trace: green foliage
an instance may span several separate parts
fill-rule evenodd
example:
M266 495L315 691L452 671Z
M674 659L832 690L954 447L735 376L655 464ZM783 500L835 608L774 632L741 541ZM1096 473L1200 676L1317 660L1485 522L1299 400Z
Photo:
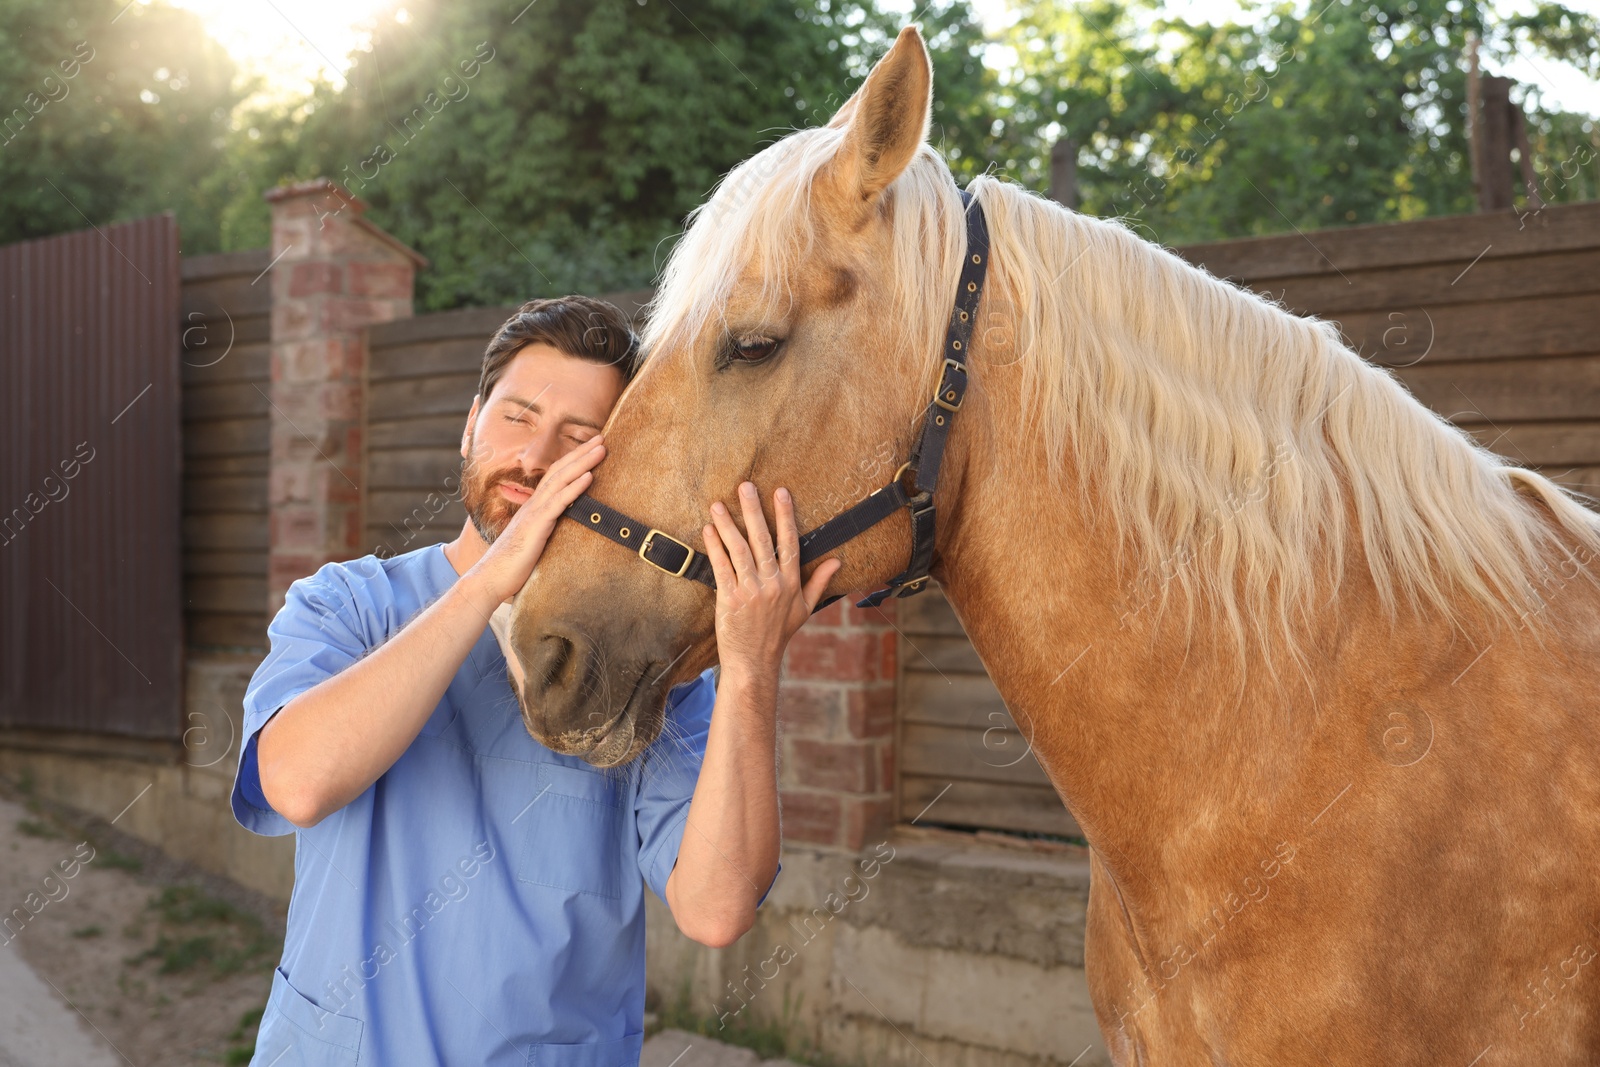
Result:
M27 836L49 839L58 838L62 836L53 826L43 820L27 819L17 820L16 829Z
M1059 133L1077 141L1081 206L1087 213L1126 216L1152 236L1169 243L1469 212L1476 208L1465 129L1467 35L1482 37L1484 59L1505 62L1518 47L1595 64L1595 20L1546 3L1533 16L1499 21L1488 5L1452 0L1389 0L1260 6L1244 24L1208 25L1170 14L1181 6L1105 0L1069 5L1051 0L1024 0L1008 40L1021 59L1006 88L1014 97L1003 142L1012 152L1008 168L1037 187L1045 187L1049 147ZM1533 90L1522 103L1528 111L1536 165L1548 172L1584 144L1600 147L1595 120L1545 110ZM1580 182L1568 181L1544 194L1547 201L1593 196L1593 169Z
M250 116L262 136L241 155L241 170L263 178L253 187L241 185L224 223L229 245L260 243L266 232L260 188L291 177L332 176L371 204L370 218L430 258L433 266L419 278L419 304L428 307L519 301L532 295L648 286L686 215L733 165L795 127L827 121L899 26L870 4L806 0L646 0L547 0L521 11L489 0L407 3L408 21L380 18L368 52L358 54L343 91L320 87L301 121L292 114ZM981 33L964 6L946 3L925 20L937 57L941 98L935 120L978 167L968 114L984 107Z
M218 167L238 94L233 87L234 66L223 50L205 34L196 15L158 3L125 5L127 0L0 0L0 205L0 244L172 210L177 213L186 252L209 251L220 248L219 203L206 197L206 180Z

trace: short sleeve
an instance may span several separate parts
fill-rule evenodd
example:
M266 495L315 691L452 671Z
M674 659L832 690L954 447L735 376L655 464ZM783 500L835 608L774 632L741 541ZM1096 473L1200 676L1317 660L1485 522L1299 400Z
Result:
M640 843L639 862L641 872L652 891L665 903L666 883L677 861L690 805L703 762L716 693L713 669L708 669L693 681L677 687L669 694L665 725L659 738L642 754L635 804ZM771 890L770 885L760 900L764 901Z
M373 644L362 623L362 610L345 575L332 564L310 577L292 583L284 604L268 628L270 650L252 678L243 700L244 717L239 765L231 797L232 810L240 824L255 833L276 836L294 832L295 826L271 808L261 788L256 744L259 731L284 705L361 658Z

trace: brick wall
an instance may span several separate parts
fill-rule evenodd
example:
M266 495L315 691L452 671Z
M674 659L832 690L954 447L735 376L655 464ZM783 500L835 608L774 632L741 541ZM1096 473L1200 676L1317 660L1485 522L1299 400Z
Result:
M894 720L897 650L893 600L878 609L859 609L844 599L816 614L794 637L787 652L780 698L781 754L780 788L786 840L855 849L885 836L894 816Z
M366 326L411 316L414 272L425 260L361 217L367 205L331 181L317 180L276 188L266 195L272 207L271 405L267 611L275 614L290 584L328 562L362 556L362 488L365 417Z

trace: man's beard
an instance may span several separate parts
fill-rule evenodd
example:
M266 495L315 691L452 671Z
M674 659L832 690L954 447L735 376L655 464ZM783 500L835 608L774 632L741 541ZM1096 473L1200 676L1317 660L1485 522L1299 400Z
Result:
M534 491L539 481L539 477L528 477L518 465L481 472L476 457L475 440L469 440L469 458L463 461L461 482L463 505L473 526L486 543L492 544L505 527L520 506L506 499L498 490L499 483L506 482Z

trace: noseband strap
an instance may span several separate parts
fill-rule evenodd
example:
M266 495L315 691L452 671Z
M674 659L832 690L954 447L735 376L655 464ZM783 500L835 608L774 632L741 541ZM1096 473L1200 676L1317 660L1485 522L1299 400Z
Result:
M924 413L921 434L909 460L886 485L799 538L801 566L807 565L880 523L904 507L910 514L912 549L908 567L856 606L876 606L889 597L906 597L925 590L934 553L936 512L933 497L950 429L968 386L967 358L988 267L989 238L983 209L967 191L960 191L966 219L966 246L953 309L944 339L943 360L938 386ZM644 525L584 493L565 511L564 516L635 552L644 561L673 576L695 580L715 590L716 583L709 557L664 531ZM818 610L838 599L837 595L818 604ZM909 474L911 489L904 485Z

